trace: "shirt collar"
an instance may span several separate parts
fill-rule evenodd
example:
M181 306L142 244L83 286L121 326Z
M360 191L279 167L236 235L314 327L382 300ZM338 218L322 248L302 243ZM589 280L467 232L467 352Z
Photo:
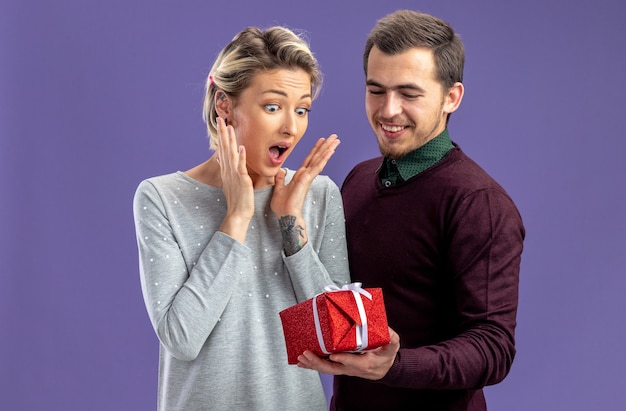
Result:
M449 136L447 128L444 131L424 145L411 152L399 159L395 160L385 157L381 166L379 175L383 185L388 186L407 180L417 175L442 160L454 146Z

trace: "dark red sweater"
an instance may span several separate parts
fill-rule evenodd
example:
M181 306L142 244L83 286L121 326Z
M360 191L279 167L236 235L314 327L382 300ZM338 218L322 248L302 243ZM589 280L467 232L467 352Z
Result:
M382 157L358 164L347 177L342 188L346 217L348 246L352 281L362 282L364 287L382 287L389 324L400 336L401 349L391 369L383 379L375 382L344 376L336 377L332 410L464 410L481 411L487 409L481 387L500 382L509 372L515 354L514 339L518 298L519 269L525 231L518 211L508 193L456 145L442 161L405 182L383 189L377 173Z

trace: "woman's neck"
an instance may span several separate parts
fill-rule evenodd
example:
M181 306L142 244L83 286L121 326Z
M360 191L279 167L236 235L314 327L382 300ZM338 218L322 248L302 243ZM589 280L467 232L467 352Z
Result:
M220 188L223 186L222 182L220 166L217 160L217 154L213 154L208 160L186 171L185 174L191 178L204 184ZM260 189L275 185L274 184L274 178L267 177L256 175L251 175L254 189Z

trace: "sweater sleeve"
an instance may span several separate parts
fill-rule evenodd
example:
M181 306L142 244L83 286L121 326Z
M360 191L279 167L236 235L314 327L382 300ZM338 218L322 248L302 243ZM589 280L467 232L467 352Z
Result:
M186 262L181 250L181 246L172 229L165 205L159 193L152 183L146 180L140 184L135 194L133 206L139 256L141 285L145 303L152 325L162 345L175 357L182 360L193 360L198 354L208 336L219 320L230 298L237 277L236 273L246 269L248 248L225 234L217 232L213 235L196 261Z
M345 220L342 200L338 187L327 176L317 176L316 185L308 195L305 210L305 218L307 225L308 243L298 252L291 256L287 257L283 254L283 259L290 274L291 280L298 302L304 301L323 291L325 285L334 284L341 286L349 282L349 272L345 231Z
M453 214L447 236L447 257L456 304L454 314L455 333L448 339L437 344L414 348L401 348L391 369L380 382L391 386L420 389L475 389L500 382L509 372L515 354L514 333L516 322L520 261L525 233L519 213L508 195L496 189L486 189L475 192L463 199Z

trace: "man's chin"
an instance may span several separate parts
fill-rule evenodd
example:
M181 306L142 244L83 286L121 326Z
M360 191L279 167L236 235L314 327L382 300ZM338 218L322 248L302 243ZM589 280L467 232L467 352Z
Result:
M403 150L398 147L394 147L388 144L380 144L379 142L379 150L381 154L385 157L392 159L399 159L405 156L405 155L409 153L405 150Z

